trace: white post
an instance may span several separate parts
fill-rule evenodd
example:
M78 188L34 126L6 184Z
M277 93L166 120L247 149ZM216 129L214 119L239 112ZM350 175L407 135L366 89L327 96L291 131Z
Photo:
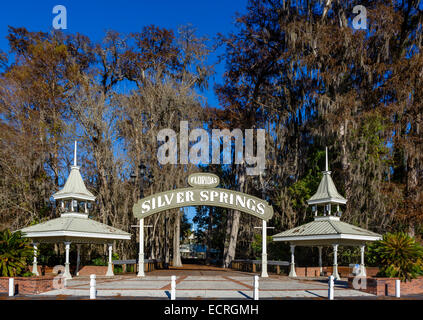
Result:
M321 277L323 275L322 260L322 247L320 246L318 247L319 255L319 271L321 273L319 273Z
M264 220L262 220L262 270L261 277L268 277L267 266L267 222Z
M401 280L395 280L395 296L396 298L400 298L400 286Z
M90 277L90 299L96 299L96 276L95 274L91 274Z
M364 263L364 257L365 249L365 245L361 245L360 247L361 253L361 258L360 269L359 276L364 276L362 277L366 276L366 271Z
M81 244L77 244L77 258L76 269L76 273L75 271L76 276L79 276L79 272L80 260L80 252Z
M254 290L253 299L255 300L259 300L259 278L256 274L254 277Z
M171 300L175 300L176 298L176 276L172 275L174 276L171 276Z
M37 264L37 243L33 243L34 254L33 261L32 273L36 275L36 276L40 276L39 275Z
M338 248L338 244L333 244L334 256L333 273L334 278L335 276L335 280L340 280L340 277L338 272L337 255Z
M14 296L15 294L14 278L9 278L9 296Z
M144 267L144 220L142 217L139 222L139 227L140 231L139 238L139 268L137 276L139 277L143 277L145 276Z
M70 269L69 256L70 246L71 242L65 242L65 271L63 275L64 278L67 279L71 279L72 277L70 273Z
M332 274L330 277L329 275L328 288L328 298L329 300L333 300L334 298L334 277Z
M290 270L289 277L297 277L295 269L294 254L295 249L295 245L290 244L291 253L291 257Z
M109 259L108 260L108 267L107 271L106 276L110 276L108 277L114 276L113 270L112 257L112 252L113 246L112 244L108 244Z

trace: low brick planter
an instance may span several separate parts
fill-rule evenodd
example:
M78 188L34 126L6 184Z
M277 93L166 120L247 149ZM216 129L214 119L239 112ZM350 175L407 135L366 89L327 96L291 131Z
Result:
M88 276L92 274L94 274L98 276L105 276L107 272L108 267L106 266L83 266L79 271L79 276Z
M379 296L395 296L395 280L398 280L400 278L367 277L366 280L367 281L365 290L364 287L358 290L365 292ZM405 282L401 282L400 291L402 295L419 294L423 293L423 277L421 277ZM349 276L348 281L348 287L354 289L352 283L354 278Z
M14 277L15 290L15 294L33 295L52 290L60 288L64 286L64 280L53 276L42 276L38 277ZM9 277L0 277L0 293L9 293Z

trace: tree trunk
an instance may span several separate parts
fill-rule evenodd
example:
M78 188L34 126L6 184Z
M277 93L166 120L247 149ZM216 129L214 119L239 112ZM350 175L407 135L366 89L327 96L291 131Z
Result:
M206 265L210 265L211 261L210 252L212 244L211 241L212 237L213 221L213 207L208 207L209 211L209 215L208 230L207 234L208 234L207 240L206 259Z
M180 254L180 221L181 219L180 212L179 209L176 215L176 218L174 230L173 249L173 266L176 267L182 267L182 264Z
M231 229L229 239L229 243L228 247L225 247L224 258L224 268L228 268L235 257L237 240L239 228L240 215L240 211L234 209L231 224ZM240 164L238 172L239 191L243 193L245 181L245 171L244 164Z
M418 173L417 162L414 156L409 154L407 161L407 177L406 192L406 196L408 199L409 208L407 208L411 215L415 214L415 205L413 205L416 200L416 191L418 183ZM413 216L408 219L408 232L409 236L414 237L415 235L415 217Z
M233 211L232 222L232 226L230 234L229 243L224 260L224 267L227 268L229 267L232 261L235 257L236 247L237 238L239 229L240 211L236 210Z

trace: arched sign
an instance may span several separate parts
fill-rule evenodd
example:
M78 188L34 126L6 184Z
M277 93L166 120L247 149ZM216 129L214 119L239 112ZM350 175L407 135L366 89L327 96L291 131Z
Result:
M267 221L273 216L273 208L265 200L243 193L220 188L215 188L219 183L219 177L213 174L207 173L196 173L188 176L188 182L192 187L172 190L155 194L139 200L133 207L133 213L135 217L141 219L162 211L180 207L193 206L214 206L232 209L247 213Z

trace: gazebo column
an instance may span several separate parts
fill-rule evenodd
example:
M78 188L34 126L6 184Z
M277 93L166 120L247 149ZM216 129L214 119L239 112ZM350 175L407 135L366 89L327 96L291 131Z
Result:
M297 277L295 270L294 253L295 249L295 245L291 244L290 246L291 252L291 257L290 270L289 277Z
M261 277L268 277L267 266L267 222L264 220L262 220L262 270Z
M77 277L79 275L80 259L80 254L81 244L77 244L77 256L76 271L75 273Z
M318 247L319 255L319 273L321 277L323 275L322 260L322 246L320 246Z
M364 261L365 245L362 245L360 246L361 256L360 271L358 275L361 276L365 277L366 275L366 271Z
M33 243L34 253L33 262L32 273L36 275L36 276L40 276L39 275L37 264L37 249L38 249L37 247L38 243Z
M72 277L70 273L70 265L69 260L70 246L71 242L64 242L65 246L65 270L64 275L63 275L65 279L71 279Z
M139 221L139 256L138 262L139 264L137 277L143 277L145 276L144 269L144 220L142 217Z
M338 244L333 244L334 256L333 271L333 275L335 278L335 280L340 280L340 277L338 272L337 255L338 248Z
M113 246L112 244L108 244L109 257L108 262L108 267L107 271L106 276L114 276L113 270L112 257L112 252Z

